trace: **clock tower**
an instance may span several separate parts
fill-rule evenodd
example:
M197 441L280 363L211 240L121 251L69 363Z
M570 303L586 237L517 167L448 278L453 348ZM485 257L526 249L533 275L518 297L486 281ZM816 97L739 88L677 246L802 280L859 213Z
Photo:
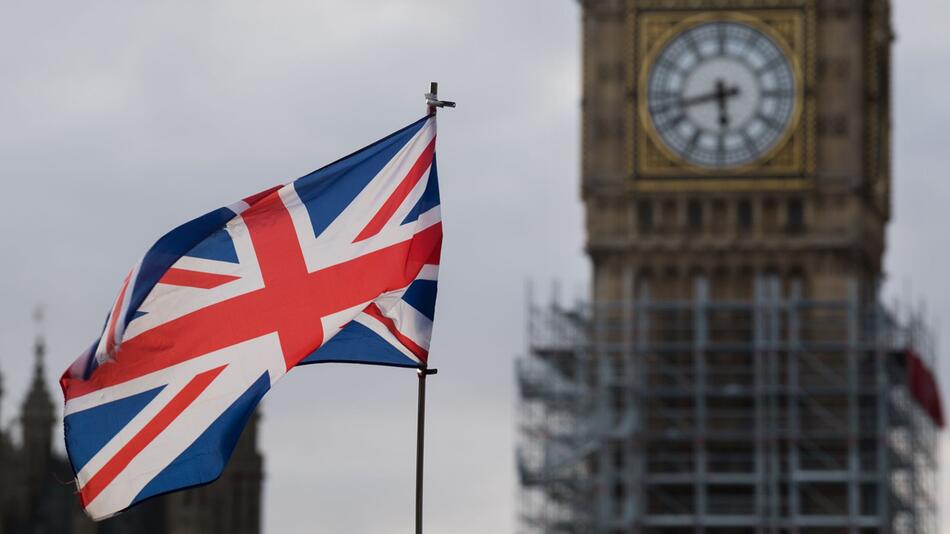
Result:
M861 458L877 470L874 436L861 436L859 419L875 411L849 371L858 374L853 349L812 353L809 337L828 336L843 344L849 335L845 309L870 310L876 303L890 202L890 6L886 0L588 0L583 2L582 194L587 214L587 250L593 265L593 322L595 383L608 389L602 415L618 422L630 417L630 428L613 427L614 441L595 460L594 490L625 497L601 500L599 518L612 517L622 508L634 520L615 523L619 530L702 531L719 527L753 531L822 526L838 532L856 532L860 526L881 528L885 488L863 481ZM820 301L842 303L839 309L826 315L814 309ZM789 342L807 346L807 353L789 354ZM819 373L834 368L833 380Z
M804 297L845 298L853 281L866 297L876 293L890 203L890 17L888 1L814 0L585 0L583 4L583 102L582 191L587 210L588 250L595 267L596 299L624 300L623 273L632 269L638 280L649 284L655 297L688 298L696 275L702 273L717 298L750 298L756 273L774 275L785 284L793 278L800 281Z
M914 325L904 325L878 303L886 227L890 216L891 148L891 8L889 0L583 0L582 198L586 207L587 253L594 269L590 305L576 309L529 307L530 354L518 366L525 438L518 455L526 533L840 533L933 531L934 430L943 424L939 408L920 400L906 376L929 357Z

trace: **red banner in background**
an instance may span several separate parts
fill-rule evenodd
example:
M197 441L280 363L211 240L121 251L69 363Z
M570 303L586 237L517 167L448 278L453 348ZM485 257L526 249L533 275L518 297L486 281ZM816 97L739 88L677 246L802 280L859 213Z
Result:
M906 349L904 353L907 376L907 385L912 397L925 411L939 428L944 428L944 418L939 390L935 376L916 352L912 349Z

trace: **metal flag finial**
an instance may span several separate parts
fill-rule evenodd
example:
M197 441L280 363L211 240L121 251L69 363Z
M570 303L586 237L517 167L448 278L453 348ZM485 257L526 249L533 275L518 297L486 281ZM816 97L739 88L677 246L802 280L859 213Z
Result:
M36 324L38 328L41 328L45 317L45 312L43 304L38 304L35 308L33 314L34 323Z
M33 319L35 328L37 352L43 352L45 344L43 340L44 332L45 310L44 304L40 303L34 308Z
M36 376L42 376L44 365L44 359L46 351L46 344L44 338L44 329L45 309L42 304L38 304L34 309L33 316L36 332L36 336L34 349Z
M438 97L438 82L430 82L430 90L425 96L429 112L431 114L436 112L437 108L456 108L456 103L451 101L439 100Z

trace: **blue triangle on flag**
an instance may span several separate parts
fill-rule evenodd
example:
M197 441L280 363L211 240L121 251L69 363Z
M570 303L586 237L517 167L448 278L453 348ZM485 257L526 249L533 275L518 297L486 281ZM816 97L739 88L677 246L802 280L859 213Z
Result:
M108 403L71 414L64 418L64 429L70 460L76 473L157 396L166 386L161 386L156 388Z

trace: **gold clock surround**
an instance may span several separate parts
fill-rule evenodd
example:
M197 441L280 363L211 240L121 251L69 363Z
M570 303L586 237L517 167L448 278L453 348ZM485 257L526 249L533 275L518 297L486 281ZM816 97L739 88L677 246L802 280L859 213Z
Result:
M631 46L627 80L633 94L627 114L627 131L632 133L632 142L628 142L629 167L635 189L645 191L696 190L805 189L811 182L809 177L814 171L813 127L815 110L813 94L814 79L811 53L813 38L808 33L808 18L804 9L753 9L738 11L713 11L697 14L693 11L648 11L629 15ZM649 113L646 100L648 76L654 59L676 35L689 28L712 21L733 21L751 26L768 36L788 57L795 78L796 96L791 122L783 136L768 152L756 161L736 167L719 169L701 167L687 162L673 153L659 137Z

